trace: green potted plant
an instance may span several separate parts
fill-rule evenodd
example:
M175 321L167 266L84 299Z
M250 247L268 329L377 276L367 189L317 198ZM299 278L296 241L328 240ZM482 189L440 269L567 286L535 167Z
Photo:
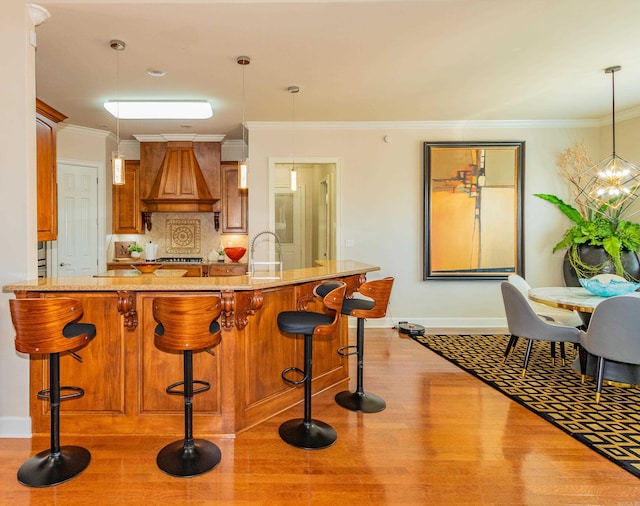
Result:
M633 201L620 206L616 206L616 198L595 208L586 201L584 186L585 168L593 167L593 163L589 160L584 144L577 144L561 154L557 162L562 174L574 190L574 198L577 208L550 194L534 194L538 197L558 206L561 212L574 223L564 234L562 239L553 248L554 252L566 249L565 266L569 265L575 274L576 280L564 268L565 282L570 286L578 286L577 278L589 278L601 272L613 273L636 282L640 276L640 267L636 253L640 248L640 224L623 219L625 212ZM592 255L586 254L589 246L597 252L595 262Z
M129 244L128 251L129 251L132 258L140 258L143 248L139 245L135 243L134 243L130 245Z

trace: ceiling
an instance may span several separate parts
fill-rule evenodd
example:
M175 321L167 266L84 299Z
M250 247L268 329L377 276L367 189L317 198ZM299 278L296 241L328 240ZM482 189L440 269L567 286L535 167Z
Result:
M243 67L236 63L237 56L249 55L252 63L244 68L246 122L292 122L295 105L295 122L416 122L425 121L602 119L611 115L611 77L602 70L611 65L622 65L622 71L615 74L616 112L640 107L640 11L636 0L504 0L340 1L200 0L177 2L145 0L114 0L102 3L90 0L35 0L49 11L52 17L37 27L36 76L38 97L68 116L67 123L115 132L116 122L102 106L107 99L207 99L215 109L213 118L205 120L144 121L120 120L120 138L129 139L134 134L224 134L231 139L241 139ZM127 49L119 54L108 46L110 39L123 39ZM145 71L149 68L166 71L164 78L150 77ZM295 99L286 89L293 84L301 88Z

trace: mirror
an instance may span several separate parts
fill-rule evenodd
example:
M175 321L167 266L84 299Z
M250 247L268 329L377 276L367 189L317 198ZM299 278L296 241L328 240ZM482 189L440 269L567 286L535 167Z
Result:
M524 141L502 142L424 142L424 279L506 279L510 273L523 273L522 197L524 176Z

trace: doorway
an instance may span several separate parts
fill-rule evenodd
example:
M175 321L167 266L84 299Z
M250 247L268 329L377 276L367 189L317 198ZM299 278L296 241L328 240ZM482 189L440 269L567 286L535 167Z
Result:
M329 260L339 260L339 200L340 160L333 158L300 158L295 164L297 172L298 190L292 191L289 186L289 176L291 168L291 160L270 159L270 229L275 231L281 240L289 238L282 244L284 269L313 267L318 261ZM280 237L283 233L287 237Z
M51 271L53 277L85 276L89 277L98 273L98 239L99 235L98 216L98 173L100 166L77 162L63 162L58 159L57 168L58 206L58 237L53 246Z

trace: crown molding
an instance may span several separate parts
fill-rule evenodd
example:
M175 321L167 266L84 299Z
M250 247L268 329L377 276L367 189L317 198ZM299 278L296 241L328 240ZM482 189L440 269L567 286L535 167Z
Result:
M241 139L228 139L223 142L224 145L230 147L237 147L241 148L245 145L244 141Z
M55 129L59 132L64 130L70 133L74 133L83 135L96 137L104 139L108 137L113 134L109 131L96 129L65 123L58 123Z
M574 120L467 120L445 121L419 121L397 122L296 122L294 128L302 130L414 130L439 129L485 129L526 128L591 128L601 126L601 121L596 119ZM290 122L247 122L247 129L252 130L291 130L292 126Z
M203 135L197 134L156 134L152 135L138 134L132 134L139 142L157 142L180 141L205 142L221 142L225 138L225 134L207 134Z
M616 122L628 120L633 119L640 117L640 106L639 106L619 112L616 112ZM612 117L613 116L609 115L600 119L600 126L608 125L612 123Z

